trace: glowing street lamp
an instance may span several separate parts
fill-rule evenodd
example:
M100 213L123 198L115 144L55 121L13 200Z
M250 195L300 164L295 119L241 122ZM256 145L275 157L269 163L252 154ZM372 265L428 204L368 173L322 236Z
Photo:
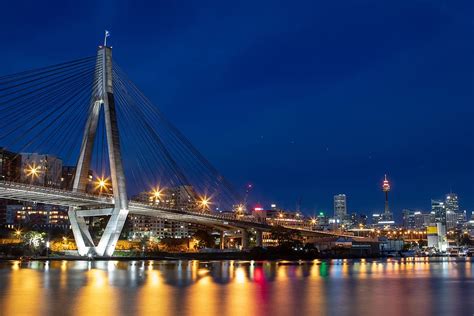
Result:
M206 196L203 196L199 202L200 206L203 210L208 210L211 203L210 200L210 198Z
M22 233L23 232L19 229L17 229L16 231L15 229L14 235L18 238L20 238Z
M157 199L159 199L161 197L162 193L160 189L158 188L157 188L153 190L152 193L153 197Z
M151 191L150 194L150 200L153 204L157 204L161 201L162 193L162 189L161 189L158 187L157 187Z
M239 216L243 215L245 210L244 205L242 204L238 204L235 209L236 214Z
M41 172L41 168L40 166L36 166L36 164L31 164L33 165L28 165L26 169L25 168L25 172L27 176L27 177L31 177L32 182L35 178L38 178Z
M95 188L97 191L98 189L101 194L103 191L107 191L109 190L109 186L110 184L108 178L101 177L97 177L96 181L95 182Z

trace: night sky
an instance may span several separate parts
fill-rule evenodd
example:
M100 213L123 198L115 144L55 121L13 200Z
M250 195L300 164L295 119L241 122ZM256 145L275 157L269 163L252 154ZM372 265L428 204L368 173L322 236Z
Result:
M308 214L322 210L332 213L332 198L335 193L348 194L349 210L369 214L383 209L382 179L386 172L392 183L391 206L398 215L403 208L430 209L430 199L442 197L451 190L459 194L462 209L474 210L474 189L472 183L474 172L474 145L472 124L474 116L474 1L379 1L169 1L80 1L44 1L10 1L0 9L0 74L7 74L96 54L96 46L102 42L104 29L110 30L115 59L141 89L221 172L242 192L247 182L255 185L249 200L267 205L273 202L293 210L301 199L301 208Z

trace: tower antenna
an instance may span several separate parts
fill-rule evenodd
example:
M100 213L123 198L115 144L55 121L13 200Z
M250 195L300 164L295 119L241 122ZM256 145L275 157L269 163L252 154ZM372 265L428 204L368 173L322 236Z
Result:
M107 45L107 39L110 35L110 32L107 30L105 30L104 41L104 47L108 46Z

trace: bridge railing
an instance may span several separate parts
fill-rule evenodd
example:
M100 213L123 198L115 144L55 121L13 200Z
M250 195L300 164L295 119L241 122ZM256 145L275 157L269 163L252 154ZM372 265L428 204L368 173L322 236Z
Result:
M236 214L232 213L208 213L196 211L175 208L171 207L163 206L158 206L143 202L142 201L130 200L130 202L136 205L140 205L144 207L159 210L163 210L170 211L176 213L191 215L197 215L210 218L222 220L238 221L239 222L257 224L266 224L260 220L256 218L240 218Z
M58 194L75 198L88 198L107 203L113 203L113 195L108 193L95 194L81 190L74 191L50 186L42 186L20 182L0 180L0 186L34 192L43 192L51 194ZM247 217L243 218L234 213L206 213L197 211L185 210L171 207L150 205L149 203L134 200L130 200L129 203L137 204L147 208L162 210L190 215L197 215L214 219L235 221L244 223L261 224L265 224L265 222L257 218Z
M73 197L77 197L79 198L83 197L96 199L99 198L103 198L109 200L107 203L114 202L110 200L113 199L113 195L109 194L95 194L88 192L84 190L78 190L74 191L66 189L63 189L51 186L43 186L19 182L0 180L0 185L14 189L19 189L38 192L56 193Z

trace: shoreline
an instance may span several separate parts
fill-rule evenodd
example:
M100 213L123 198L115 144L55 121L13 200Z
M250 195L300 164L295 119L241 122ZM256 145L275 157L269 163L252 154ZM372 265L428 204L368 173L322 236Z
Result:
M101 257L94 257L90 258L77 256L40 256L36 257L26 256L12 256L0 257L0 261L20 260L25 262L32 261L120 261L160 260L174 261L187 260L210 261L225 261L230 260L253 261L302 261L325 260L356 260L367 259L371 260L378 259L394 259L417 258L441 258L468 259L472 260L473 257L425 256L403 257L404 256L391 257L379 255L375 256L307 256L285 255L254 255L247 253L242 253L167 253L145 256L123 256Z

